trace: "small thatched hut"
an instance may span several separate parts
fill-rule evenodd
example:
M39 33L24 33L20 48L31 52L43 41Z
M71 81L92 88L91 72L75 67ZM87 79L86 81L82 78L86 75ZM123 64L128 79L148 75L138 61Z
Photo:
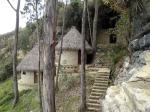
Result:
M38 45L35 45L33 48L24 58L19 64L17 67L17 71L20 71L21 73L21 78L18 82L19 86L19 89L28 89L32 86L37 84L38 80L38 67L39 63L38 65L39 60L38 53ZM42 73L43 67L43 61L41 57L40 63L41 62L40 66L41 70L41 74Z
M63 37L62 55L61 60L61 64L64 65L75 65L75 66L80 64L81 62L81 50L82 40L82 36L79 32L75 27L72 27L70 31ZM91 51L92 49L90 45L89 45L87 41L85 43L85 47L86 51ZM59 51L61 46L61 42L59 42L56 47L56 50Z

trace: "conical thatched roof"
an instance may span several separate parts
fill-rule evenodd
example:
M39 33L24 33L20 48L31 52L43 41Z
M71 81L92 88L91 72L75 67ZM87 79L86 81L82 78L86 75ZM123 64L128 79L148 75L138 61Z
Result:
M69 50L80 50L81 48L82 40L82 36L79 32L75 27L72 27L70 31L63 37L63 44L62 49ZM89 45L87 41L85 43L85 49L88 50L92 50L91 46ZM56 47L56 50L59 50L61 46L61 42L60 40Z
M38 49L39 51L38 45L35 45L33 48L24 58L19 64L17 67L17 71L38 71L38 67L39 63L38 65L39 58L38 55ZM43 62L42 57L40 63L41 61L41 70L43 70Z

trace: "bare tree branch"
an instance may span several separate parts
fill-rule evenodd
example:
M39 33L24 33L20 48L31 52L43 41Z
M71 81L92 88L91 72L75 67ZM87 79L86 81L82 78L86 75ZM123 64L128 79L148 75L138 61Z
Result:
M9 0L7 0L7 1L11 7L15 12L17 11L14 7Z

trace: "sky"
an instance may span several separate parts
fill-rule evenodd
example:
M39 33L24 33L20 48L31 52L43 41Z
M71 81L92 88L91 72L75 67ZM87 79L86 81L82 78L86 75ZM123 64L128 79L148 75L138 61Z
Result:
M15 25L16 19L15 21L16 16L15 18L16 14L14 10L13 10L7 2L7 0L0 0L0 34L2 34L13 31L15 29ZM25 27L26 23L26 19L22 16L20 14L20 27ZM16 6L17 0L10 0L12 3L15 8ZM21 9L22 9L24 2L24 0L21 0Z
M3 34L8 33L6 32L10 32L14 30L15 30L15 25L16 19L15 21L16 15L15 11L11 8L7 1L8 0L0 0L0 35ZM26 22L27 22L26 18L24 18L20 13L20 27L22 27L22 28L26 26ZM17 5L17 1L19 0L10 0L10 1L13 5L15 8ZM24 3L25 0L21 0L21 8L19 9L23 9ZM63 1L65 2L66 0L60 0L58 1ZM68 0L66 1L70 1Z

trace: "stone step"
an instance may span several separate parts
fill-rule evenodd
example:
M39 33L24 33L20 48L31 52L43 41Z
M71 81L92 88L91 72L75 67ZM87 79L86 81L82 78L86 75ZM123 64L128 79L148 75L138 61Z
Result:
M109 78L109 75L96 75L96 78Z
M98 108L88 107L86 112L101 112L100 108Z
M87 106L90 107L100 108L100 103L87 103Z
M90 103L99 103L99 99L93 99L89 98L88 101Z
M110 68L110 65L102 65L100 68L102 67L105 68Z
M96 89L92 89L92 92L96 92L105 93L106 91L107 90Z
M109 75L111 73L108 71L99 70L97 73L98 74Z
M95 99L99 100L101 96L90 95L89 99Z
M99 67L99 71L96 73L101 74L108 74L109 72L108 71L110 70L109 67ZM105 71L104 72L104 70L105 70Z
M108 79L110 75L108 74L109 75L105 74L103 75L101 74L96 74L96 77L94 78L104 78Z
M95 80L95 83L108 83L108 80Z
M98 82L100 83L94 83L94 86L108 86L108 83L102 83Z
M96 96L103 96L103 93L95 92L91 92L91 95Z
M103 67L108 68L110 67L112 63L107 62L109 63L106 62L100 65Z
M107 86L93 86L93 89L96 89L107 90Z
M110 73L101 71L102 72L97 72L98 75L103 75L101 76L106 75L110 75Z
M107 81L110 80L106 77L102 78L103 77L98 78L100 77L96 77L95 80L96 81L102 80L103 81Z

